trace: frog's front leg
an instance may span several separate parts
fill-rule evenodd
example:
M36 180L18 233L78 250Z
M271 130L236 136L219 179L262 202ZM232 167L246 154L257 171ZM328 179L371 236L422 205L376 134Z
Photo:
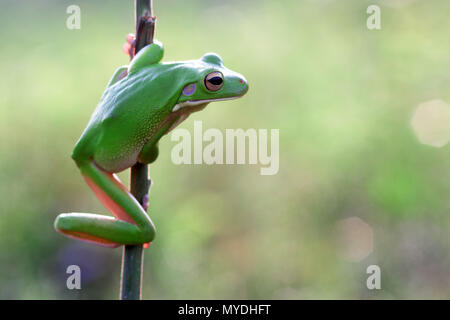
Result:
M116 247L120 245L129 244L144 244L152 241L155 234L155 228L151 220L145 211L134 197L129 192L116 176L100 168L91 160L87 160L79 165L82 174L87 182L98 198L116 218L94 214L78 213L60 214L55 221L55 226L58 231L68 236L106 246Z
M158 144L146 144L140 153L138 157L139 162L145 164L149 164L154 162L157 158L159 154L159 151Z

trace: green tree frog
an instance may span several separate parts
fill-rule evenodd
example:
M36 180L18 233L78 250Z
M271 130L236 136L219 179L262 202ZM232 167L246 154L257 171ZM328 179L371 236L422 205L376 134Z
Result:
M163 47L160 42L156 41L138 52L128 66L120 67L111 78L104 93L85 130L75 146L72 156L87 183L100 201L115 217L85 213L70 213L60 214L55 221L56 230L67 236L110 247L125 245L149 244L155 237L155 227L146 211L120 181L115 174L140 162L146 164L153 162L158 154L158 140L174 128L192 113L203 109L210 102L239 98L248 91L248 83L243 76L225 67L220 57L213 53L207 53L198 60L162 63Z

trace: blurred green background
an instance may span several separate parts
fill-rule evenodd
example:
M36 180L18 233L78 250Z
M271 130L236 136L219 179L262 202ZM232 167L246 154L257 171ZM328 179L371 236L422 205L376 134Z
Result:
M433 111L424 126L434 134L448 134L445 115L450 103L449 0L334 1L316 0L193 1L153 0L157 23L156 37L165 44L165 61L195 59L210 51L219 53L228 67L245 75L251 87L244 99L211 104L203 112L194 114L180 126L193 131L193 120L203 120L203 128L260 128L280 130L280 170L276 176L260 176L259 165L173 165L169 155L174 144L167 136L160 143L160 158L151 168L150 214L158 229L157 238L145 254L144 299L323 299L450 298L450 215L450 147L436 148L420 143L410 122L418 105L440 98L444 116ZM129 62L121 48L127 33L134 31L133 1L22 1L2 0L0 14L0 71L0 299L114 299L118 297L122 249L111 250L65 238L54 231L52 222L60 212L84 212L107 213L83 180L70 155L115 68ZM377 3L382 9L382 30L370 31L366 26L368 5ZM82 269L82 290L66 289L66 268L73 263ZM66 29L66 8L73 3L81 6L81 30ZM373 263L381 268L381 290L366 289L366 268ZM119 175L128 182L127 171Z

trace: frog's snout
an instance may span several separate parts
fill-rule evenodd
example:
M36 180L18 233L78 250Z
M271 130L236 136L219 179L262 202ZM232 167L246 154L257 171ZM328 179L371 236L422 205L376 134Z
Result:
M238 81L239 83L240 91L240 95L244 95L248 91L249 87L247 80L244 77L240 77Z

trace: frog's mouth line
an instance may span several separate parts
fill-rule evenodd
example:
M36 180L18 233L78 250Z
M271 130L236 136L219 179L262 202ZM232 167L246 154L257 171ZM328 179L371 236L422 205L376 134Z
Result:
M175 112L183 108L190 107L194 107L203 104L210 103L208 102L222 101L231 100L239 98L239 96L235 96L231 97L214 99L194 100L187 101L183 102L177 104L173 107L172 112Z

